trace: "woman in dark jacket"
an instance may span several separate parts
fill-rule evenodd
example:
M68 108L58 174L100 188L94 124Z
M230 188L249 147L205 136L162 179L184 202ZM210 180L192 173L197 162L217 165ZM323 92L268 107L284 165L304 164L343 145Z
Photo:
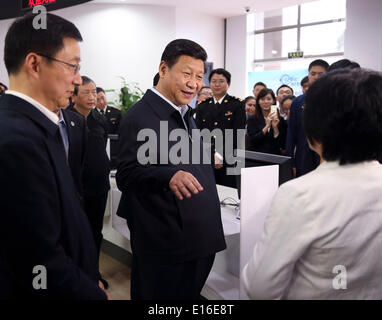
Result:
M286 124L285 120L281 118L277 109L271 112L271 106L276 104L275 93L270 89L262 89L259 93L256 99L256 110L255 115L249 117L248 122L249 150L280 155L282 150L285 149L286 131Z

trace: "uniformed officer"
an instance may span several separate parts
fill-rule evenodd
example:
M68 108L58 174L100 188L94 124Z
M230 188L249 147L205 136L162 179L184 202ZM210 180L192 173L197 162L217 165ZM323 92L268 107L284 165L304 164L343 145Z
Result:
M120 110L116 108L111 106L107 106L107 101L105 92L102 88L98 87L97 88L97 101L96 105L98 112L104 115L105 115L108 120L108 134L118 134L119 126L122 116L121 112Z
M209 77L210 86L213 93L213 97L205 100L198 105L196 115L196 123L199 129L201 130L205 128L211 131L217 128L222 130L223 134L223 145L225 147L224 130L227 129L233 129L234 134L233 141L233 150L237 148L237 129L245 129L246 120L244 104L242 100L233 96L228 95L227 91L230 85L231 75L227 70L220 68L212 71ZM223 148L223 155L215 153L215 173L216 183L232 187L236 187L236 181L235 176L229 175L226 174L226 167L231 165L226 162L227 155L224 147ZM213 144L213 151L215 151Z

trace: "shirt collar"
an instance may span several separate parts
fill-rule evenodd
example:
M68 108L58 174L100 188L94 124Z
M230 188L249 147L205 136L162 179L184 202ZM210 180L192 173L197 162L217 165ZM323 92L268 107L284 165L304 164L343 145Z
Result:
M34 106L35 107L49 119L58 126L59 118L55 113L51 111L34 99L20 92L13 90L7 90L5 94L10 94L18 97L28 102Z
M154 86L151 90L167 102L176 110L181 113L182 117L184 116L188 109L188 106L186 105L183 105L177 106L160 93ZM182 111L183 108L183 113ZM183 107L185 106L185 108Z
M65 124L66 126L66 122L65 119L63 115L62 109L59 109L59 115L58 119L59 118L58 122L60 123L61 122Z
M215 105L217 103L222 104L222 102L226 96L228 94L226 94L218 101L214 98L216 97L213 97Z
M100 114L102 110L104 111L104 115L105 113L106 115L107 105L104 109L100 109L97 107L95 107Z

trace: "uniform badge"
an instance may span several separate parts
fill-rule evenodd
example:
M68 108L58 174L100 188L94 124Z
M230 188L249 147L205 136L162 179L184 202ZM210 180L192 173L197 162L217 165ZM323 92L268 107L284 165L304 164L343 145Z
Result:
M72 120L70 123L73 128L75 125L75 124Z
M227 113L225 113L225 116L229 116L233 114L232 113L231 111L227 111Z

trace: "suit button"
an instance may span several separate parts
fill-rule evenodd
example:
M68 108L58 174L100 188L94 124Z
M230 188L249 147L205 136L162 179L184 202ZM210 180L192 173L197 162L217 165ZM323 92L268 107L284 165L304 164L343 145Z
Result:
M214 124L215 126L219 124L217 123L216 121Z

